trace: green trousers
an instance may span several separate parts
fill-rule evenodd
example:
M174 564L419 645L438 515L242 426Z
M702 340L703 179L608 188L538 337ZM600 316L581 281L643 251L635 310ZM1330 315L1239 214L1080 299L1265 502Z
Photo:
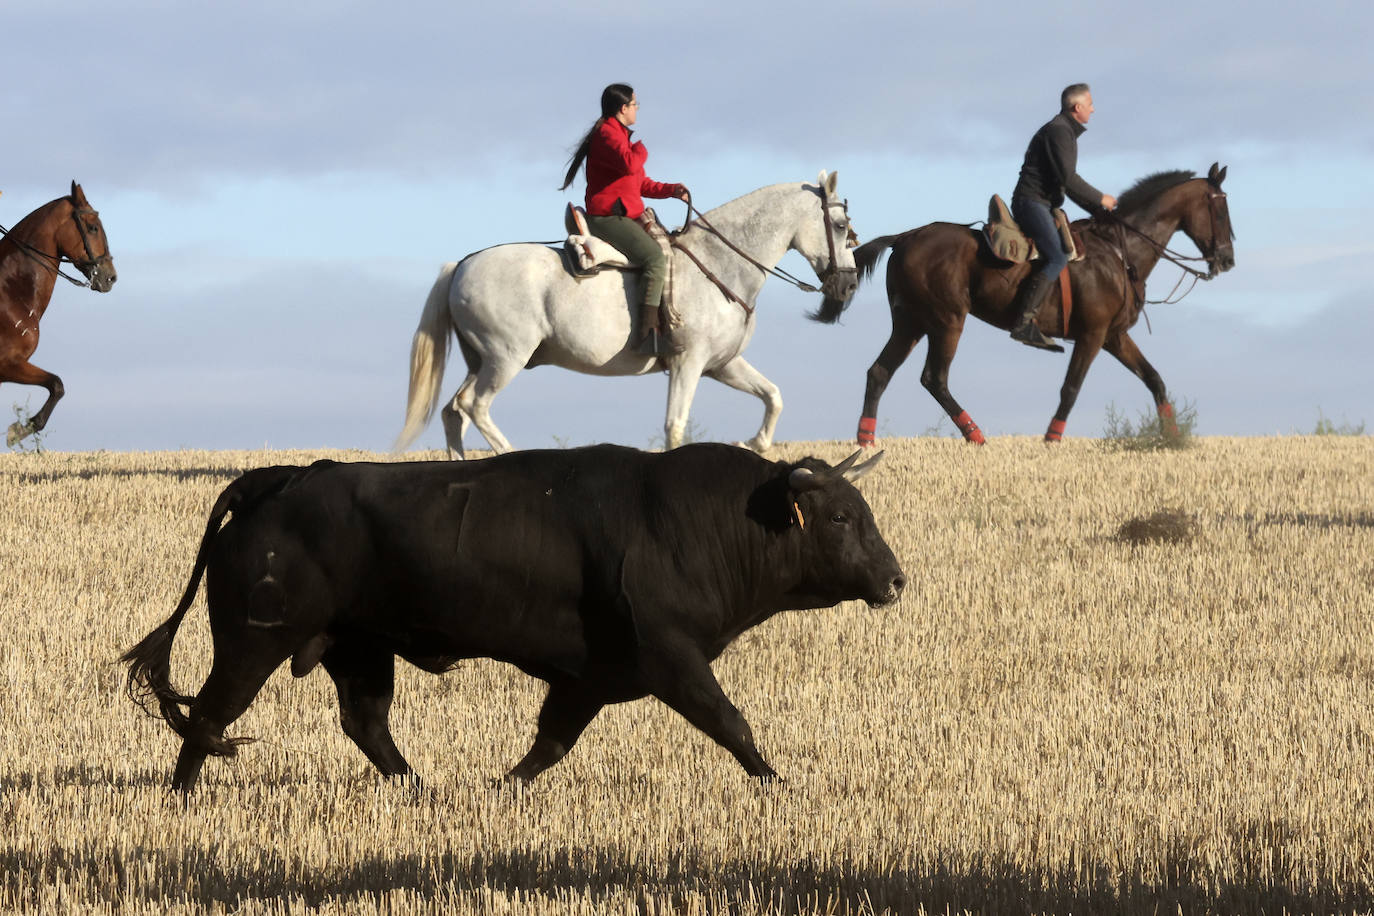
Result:
M587 216L587 222L590 233L610 244L626 256L630 263L642 270L645 281L643 304L654 307L660 305L667 268L666 260L659 245L636 221L624 216Z

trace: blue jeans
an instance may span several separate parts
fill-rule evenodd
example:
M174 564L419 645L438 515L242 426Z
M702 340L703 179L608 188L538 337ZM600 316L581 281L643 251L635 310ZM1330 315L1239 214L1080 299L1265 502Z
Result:
M1012 203L1013 217L1024 233L1034 241L1042 260L1039 272L1051 280L1056 279L1068 262L1068 256L1063 250L1063 243L1049 206L1042 202L1014 196Z

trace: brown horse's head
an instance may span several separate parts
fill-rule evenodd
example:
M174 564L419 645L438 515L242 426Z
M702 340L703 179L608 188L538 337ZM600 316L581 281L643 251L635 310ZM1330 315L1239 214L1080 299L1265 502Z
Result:
M73 181L70 194L62 201L70 205L69 218L64 220L57 230L55 237L59 255L69 260L88 280L92 289L102 292L110 291L117 278L105 232L97 211L90 205L80 185Z
M1226 193L1220 189L1228 169L1213 162L1204 185L1199 185L1203 192L1185 213L1180 227L1196 245L1205 258L1209 268L1208 279L1236 266L1232 243L1234 234L1230 219Z

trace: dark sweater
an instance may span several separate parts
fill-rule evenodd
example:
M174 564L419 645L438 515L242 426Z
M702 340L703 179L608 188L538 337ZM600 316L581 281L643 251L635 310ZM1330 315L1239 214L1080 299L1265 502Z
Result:
M1032 138L1027 148L1013 198L1020 197L1045 203L1052 207L1061 207L1066 195L1085 210L1095 213L1101 209L1102 193L1076 174L1077 138L1087 129L1067 112L1061 112L1040 128Z

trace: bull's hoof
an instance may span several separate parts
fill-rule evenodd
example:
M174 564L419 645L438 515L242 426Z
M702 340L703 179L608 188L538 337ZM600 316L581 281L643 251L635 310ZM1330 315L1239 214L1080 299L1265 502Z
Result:
M489 779L488 784L491 789L498 794L518 799L522 798L532 791L533 779L512 772L498 778Z

